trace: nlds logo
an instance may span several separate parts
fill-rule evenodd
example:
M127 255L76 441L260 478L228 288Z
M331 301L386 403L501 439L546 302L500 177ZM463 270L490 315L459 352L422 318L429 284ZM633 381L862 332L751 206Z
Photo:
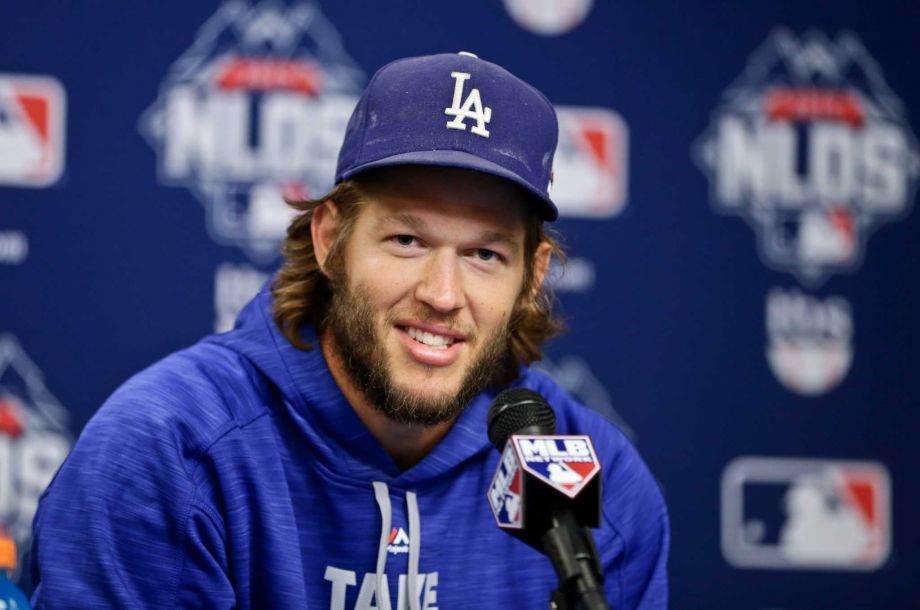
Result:
M853 271L860 265L868 236L877 225L906 216L910 211L918 177L918 143L910 129L904 107L885 82L880 69L855 35L843 32L833 42L819 32L811 32L799 39L786 30L778 30L753 54L743 75L726 91L695 151L698 164L710 178L712 206L719 212L743 217L757 233L761 255L767 267L792 273L801 281L815 287L832 274Z
M337 154L348 121L365 77L343 50L340 36L311 0L288 7L268 1L250 7L247 3L233 0L225 2L199 30L194 44L172 65L156 102L141 117L140 130L159 154L158 172L161 183L189 188L206 205L209 231L217 242L241 247L258 263L273 261L292 214L283 201L283 195L302 197L323 193L331 186Z
M12 335L0 334L0 530L6 530L14 539L22 555L30 548L31 526L39 498L68 453L73 442L67 427L67 412L44 385L42 373L23 351L18 341Z

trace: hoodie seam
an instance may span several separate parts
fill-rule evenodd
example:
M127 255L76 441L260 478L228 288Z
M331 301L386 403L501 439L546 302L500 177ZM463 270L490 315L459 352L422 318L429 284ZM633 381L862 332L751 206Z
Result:
M179 592L179 588L185 568L187 556L187 547L189 534L188 529L188 521L193 503L193 501L198 494L198 486L193 481L189 481L191 488L188 501L181 522L182 541L181 558L178 569L175 574L172 589L174 591L172 607L178 607Z
M622 562L624 566L627 563L630 552L625 538L620 531L613 519L608 515L606 510L602 511L604 521L610 526L616 539L620 540L623 547L623 557ZM616 607L623 607L623 597L624 593L623 584L623 569L616 570L617 574L618 600ZM602 572L607 572L602 564L601 568Z
M271 415L267 412L262 412L243 423L239 423L234 421L229 422L221 432L208 443L201 448L193 457L194 467L192 471L187 473L191 483L195 489L197 494L198 487L197 478L197 474L202 465L202 458L210 452L213 447L235 431L241 431L255 422L259 419Z

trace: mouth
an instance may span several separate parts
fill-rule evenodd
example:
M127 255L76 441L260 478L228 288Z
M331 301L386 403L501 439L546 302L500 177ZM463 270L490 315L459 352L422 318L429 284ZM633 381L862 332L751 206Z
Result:
M401 328L415 341L434 349L447 349L455 342L455 338L422 330L411 326L406 326Z
M460 355L460 346L466 342L466 338L461 334L444 327L433 325L401 322L396 324L403 344L412 358L423 364L431 366L445 366L454 363Z

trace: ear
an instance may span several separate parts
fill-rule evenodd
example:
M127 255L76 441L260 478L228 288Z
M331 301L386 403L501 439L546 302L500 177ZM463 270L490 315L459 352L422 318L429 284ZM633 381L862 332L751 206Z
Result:
M528 298L533 299L538 293L543 283L551 261L552 255L552 247L548 242L542 241L538 246L534 255L533 262L533 279Z
M339 224L339 212L337 206L332 200L328 199L313 210L311 221L311 231L314 253L320 268L325 276L329 277L325 267L331 248L338 234Z

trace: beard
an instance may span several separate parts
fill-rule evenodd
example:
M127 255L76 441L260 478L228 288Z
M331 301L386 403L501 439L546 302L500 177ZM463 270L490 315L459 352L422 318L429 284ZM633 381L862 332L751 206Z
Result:
M324 330L330 332L347 374L354 385L367 399L374 408L395 422L429 427L456 419L473 397L490 385L496 373L511 356L509 337L510 332L507 324L487 337L478 338L467 332L467 341L471 346L482 340L482 346L467 369L456 393L436 395L422 395L397 386L387 360L382 338L375 332L373 312L368 304L372 301L360 286L351 290L347 285L347 279L332 282L332 296L324 323ZM424 321L437 320L443 324L449 321L429 310L416 312L415 318ZM392 328L395 316L389 315L385 321L384 328ZM430 367L432 374L436 367Z

